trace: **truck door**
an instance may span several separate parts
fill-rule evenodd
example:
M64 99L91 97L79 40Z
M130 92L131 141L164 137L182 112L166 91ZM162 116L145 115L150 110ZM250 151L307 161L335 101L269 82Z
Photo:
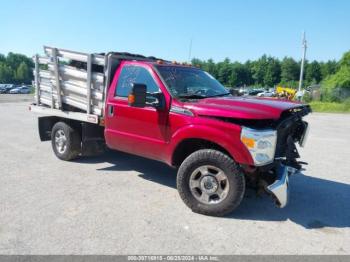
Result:
M134 62L124 62L117 71L108 94L107 104L105 113L106 119L105 136L107 145L111 148L159 160L165 159L164 150L168 140L168 112L169 100L165 109L161 110L149 106L143 108L129 107L127 97L131 90L133 83L144 84L147 86L147 92L164 92L160 87L162 83L151 67L145 64Z

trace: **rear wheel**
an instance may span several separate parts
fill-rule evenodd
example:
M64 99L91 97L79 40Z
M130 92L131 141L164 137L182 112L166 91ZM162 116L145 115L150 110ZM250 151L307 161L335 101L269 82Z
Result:
M208 149L204 149L195 152L186 158L179 168L177 176L177 188L182 199L189 208L194 212L207 215L218 216L222 216L231 212L238 207L244 195L245 189L245 179L243 174L234 160L220 151Z
M69 125L63 122L58 122L52 127L51 137L52 147L55 154L59 159L68 161L76 158L81 152L81 139L78 131Z

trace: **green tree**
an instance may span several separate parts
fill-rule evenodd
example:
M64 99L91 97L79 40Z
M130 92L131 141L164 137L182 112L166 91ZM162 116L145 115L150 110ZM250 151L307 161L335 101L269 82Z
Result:
M219 81L220 82L224 85L228 85L229 83L229 78L231 74L231 66L230 61L227 57L224 61L217 64L218 70L218 75L217 77Z
M32 60L26 56L21 54L17 54L10 52L6 57L0 54L0 62L1 66L0 73L0 82L5 83L31 83L33 76L32 71L34 64Z
M254 82L254 84L259 85L263 85L264 83L264 79L267 66L267 57L268 56L264 55L262 57L252 63L252 75Z
M287 83L291 83L295 81L298 81L299 77L300 66L299 65L294 59L289 57L286 57L282 60L281 65L281 82L285 84Z
M203 69L205 62L206 61L199 60L201 59L193 58L191 61L191 63L192 65Z
M6 57L2 54L0 52L0 63L6 63Z
M339 63L340 65L340 67L350 67L350 51L349 51L345 53L344 53Z
M30 83L32 78L30 69L26 63L25 62L21 62L16 71L15 77L15 81L18 83L24 83L28 84Z
M255 84L258 85L268 86L271 87L280 82L281 68L281 66L279 60L273 57L272 57L264 55L256 61L252 62L251 65L252 78L253 78Z
M243 84L248 85L252 85L254 84L253 73L253 62L249 60L247 60L244 64L244 66L247 72L247 78L245 83Z
M266 63L267 64L266 67L264 74L263 81L264 86L267 86L272 87L278 83L280 82L281 77L281 67L280 63L278 59L272 57L268 57Z
M321 72L322 78L323 79L327 78L328 76L333 74L337 71L339 66L337 61L333 60L330 60L324 63L322 61L320 64L321 68Z
M17 69L23 61L28 67L32 68L34 67L34 63L33 63L32 59L31 59L24 55L20 54L18 54L10 52L7 56L6 58L6 62L8 66L10 66L13 70L17 70Z
M239 63L240 62L236 62L232 64L231 65L231 73L229 77L229 83L228 81L229 86L234 87L243 86L249 84L251 81L251 77L249 69L243 64Z
M323 83L324 87L328 89L339 88L349 88L350 90L350 50L343 55L343 56L339 63L340 67L338 71L334 74L327 77Z
M236 62L232 62L227 58L223 61L216 63L211 59L208 60L192 59L192 64L198 66L212 75L222 83L222 84L234 87L248 85L254 85L267 86L271 87L277 84L280 84L295 88L298 86L300 70L300 63L289 57L285 57L281 60L267 55L263 55L258 59L254 61L249 60L244 63ZM326 62L313 61L309 64L306 60L304 75L305 85L322 82L331 85L343 86L347 85L346 77L348 72L347 68L350 66L350 52L344 54L343 58L338 62L334 60L330 60Z
M217 63L216 65L212 59L209 59L208 61L204 63L203 68L206 71L216 78L218 78L218 68Z
M12 67L10 67L4 63L0 62L0 83L11 83L13 80L13 72L11 68Z
M314 61L306 65L305 72L305 80L307 84L317 84L321 81L322 77L321 68L320 64L316 61Z

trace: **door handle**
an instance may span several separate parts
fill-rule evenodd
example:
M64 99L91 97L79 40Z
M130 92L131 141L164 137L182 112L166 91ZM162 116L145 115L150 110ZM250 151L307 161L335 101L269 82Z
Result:
M114 106L112 105L108 105L108 116L112 117L113 115L114 117Z

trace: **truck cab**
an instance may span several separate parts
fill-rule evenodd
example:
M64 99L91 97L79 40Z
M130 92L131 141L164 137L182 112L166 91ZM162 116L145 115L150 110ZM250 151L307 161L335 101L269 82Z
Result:
M66 97L73 89L66 83L64 89L60 91L63 104L60 114L48 111L53 115L39 118L39 130L42 140L51 139L55 154L62 160L71 160L84 154L85 142L97 137L99 141L111 149L118 150L163 162L177 169L177 186L179 193L185 204L195 212L208 215L224 215L234 210L242 200L247 186L262 189L273 197L278 207L284 207L288 200L288 181L290 176L299 173L303 163L297 160L300 157L295 144L304 145L309 125L302 118L311 111L309 106L301 103L271 98L242 97L234 96L210 74L198 68L185 64L174 63L158 59L119 59L117 63L109 66L102 104L100 117L93 119L94 125L87 123L94 115L90 114L94 103L89 102L90 112L86 109L87 120L69 118L68 114L84 113L82 109L74 109L70 98ZM64 74L69 68L57 65L56 83L76 80L69 80ZM40 102L40 96L32 107L32 111L41 111L37 108L48 107ZM98 94L96 90L90 90L86 93ZM40 94L40 84L37 78L37 84ZM85 69L89 73L89 64ZM96 81L97 75L91 79ZM71 106L63 106L69 102Z

